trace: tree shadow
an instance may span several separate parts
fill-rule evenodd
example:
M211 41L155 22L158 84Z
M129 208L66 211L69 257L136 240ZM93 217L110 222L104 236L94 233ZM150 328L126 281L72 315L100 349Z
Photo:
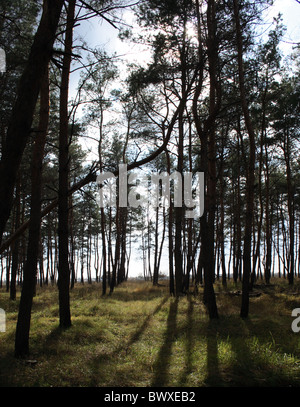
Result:
M61 351L60 346L60 342L64 349L64 355L73 353L73 349L72 346L65 347L66 340L71 343L76 342L76 334L75 327L72 323L72 325L68 327L62 327L58 325L53 328L45 337L41 337L37 336L35 339L35 348L37 351L36 357L39 358L39 355L43 355L45 357L56 357ZM67 334L70 339L65 339Z
M152 387L162 387L168 384L168 373L170 362L171 356L172 344L176 335L176 319L178 308L178 298L174 299L170 303L169 313L167 321L167 326L166 331L164 337L164 341L161 347L156 360L154 367L154 377L151 384Z
M222 318L219 321L212 321L208 322L207 331L207 375L204 383L209 386L220 387L246 387L299 386L299 380L294 373L291 374L288 367L280 361L281 357L285 355L285 347L278 346L280 338L280 333L275 321L254 321L249 317L243 320L238 316ZM226 363L224 360L224 354L226 347L222 349L222 355L219 346L221 342L230 344L231 354Z
M91 368L93 372L91 377L90 386L100 385L99 384L101 381L101 376L105 369L102 369L107 361L117 364L119 363L117 356L122 354L125 355L129 352L131 347L137 342L138 342L141 336L145 331L149 325L152 319L161 309L164 305L169 299L169 297L165 296L152 312L148 314L141 326L131 336L128 341L122 343L117 347L110 352L103 352L91 361Z
M298 363L293 364L292 359L290 360L291 364L288 363L289 356L294 356L299 357L299 348L298 341L293 334L290 327L286 327L289 331L285 332L282 324L279 329L277 322L271 319L267 321L253 321L250 317L245 321L245 325L251 334L256 337L258 341L257 345L248 350L252 363L253 373L249 375L254 380L250 385L258 386L299 387L300 383L300 373ZM264 350L260 351L260 345L264 346ZM291 369L296 369L293 373ZM284 364L282 361L286 358Z
M216 321L209 321L207 327L207 333L206 337L207 341L207 359L206 363L207 375L205 381L206 385L211 386L216 386L222 384L222 380L219 368L218 345L218 339L219 333L218 329L216 325Z
M194 304L191 296L188 296L188 302L187 319L185 331L186 332L185 351L185 368L182 373L179 382L180 386L186 386L188 383L188 377L193 371L193 365L192 352L194 345L193 324L193 320Z
M237 335L230 337L230 342L231 348L235 356L233 361L227 373L227 379L229 383L225 383L227 384L242 387L246 387L255 386L257 383L255 376L255 364L256 362L249 347L247 343L246 337L243 336L243 325L246 326L248 319L240 319L241 331L240 335Z
M147 328L151 320L156 313L158 313L163 306L168 300L169 298L166 296L157 306L154 310L154 311L149 314L146 318L141 326L131 337L127 343L126 349L128 350L135 342L137 342L142 334Z

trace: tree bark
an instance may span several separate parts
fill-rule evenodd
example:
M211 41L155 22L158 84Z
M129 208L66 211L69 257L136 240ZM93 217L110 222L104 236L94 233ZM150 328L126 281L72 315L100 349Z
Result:
M169 285L169 289L170 295L174 296L175 294L174 276L173 249L173 206L171 198L169 203L168 230L168 244L169 266L169 278L170 282ZM167 171L170 176L171 170L170 157L169 152L166 147L165 151L167 163Z
M213 285L215 260L214 259L214 233L215 199L216 177L215 168L215 122L219 107L219 96L216 91L217 87L216 67L217 61L217 52L215 34L215 5L214 0L210 0L207 5L208 37L207 45L208 49L210 88L210 99L209 114L202 128L201 121L198 112L198 100L202 88L203 72L200 72L200 79L195 91L193 102L193 114L197 132L201 142L201 164L202 170L205 174L205 180L206 196L204 212L200 220L201 234L201 262L198 267L203 267L204 273L204 301L207 305L210 319L218 318L218 313ZM198 12L198 31L201 32L200 27L201 21L199 13L199 1L195 0ZM199 53L200 63L202 56L202 51L200 48ZM199 44L203 40L199 37Z
M59 258L58 273L59 305L60 326L65 329L71 325L70 301L69 294L70 275L69 262L69 212L68 191L69 179L68 181L69 169L69 135L68 106L69 84L69 79L72 56L73 32L76 0L70 0L68 5L67 20L65 39L65 51L64 55L60 91L60 121L59 144L59 190L58 213Z
M240 314L242 318L247 318L249 311L249 293L251 269L251 249L252 229L254 200L254 177L255 155L255 135L254 130L250 116L248 106L246 95L243 56L243 44L239 10L239 0L234 0L234 13L237 43L238 63L239 84L241 103L246 127L248 132L250 148L247 172L246 199L245 227L244 236L243 270L242 293L242 302Z
M287 185L287 197L289 221L289 241L288 264L288 280L290 285L293 285L294 281L294 266L295 262L294 247L295 243L294 208L293 189L292 182L292 175L290 163L290 145L289 134L287 129L287 134L284 135L284 155L286 167Z
M53 46L56 32L63 3L63 0L45 0L41 20L35 36L26 67L20 80L17 98L14 106L12 112L10 124L7 131L7 135L0 165L0 194L1 198L0 203L0 244L12 207L13 193L18 170L21 162L22 156L30 134L34 112L42 81L46 72L53 50Z
M153 160L166 149L176 122L179 112L184 108L186 101L188 92L189 92L196 78L196 74L195 76L190 82L187 90L184 96L183 96L170 121L166 135L162 144L160 147L148 156L138 161L134 161L127 166L127 171L137 168L150 162ZM93 166L91 171L81 180L72 186L68 191L68 195L71 195L85 186L91 182L96 182L97 178L97 175ZM15 240L19 236L23 234L29 227L30 221L28 220L22 224L18 230L4 242L0 245L0 254L4 252ZM42 218L52 211L58 204L58 198L56 198L42 210L41 214ZM119 171L118 169L112 173L116 176L118 175Z
M11 268L10 291L10 299L15 301L16 297L16 280L17 272L19 264L20 239L17 239L14 243L12 249L12 263ZM15 222L15 228L18 229L20 225L21 198L20 187L21 189L20 181L21 183L19 176L18 176L16 184L16 197Z
M37 266L39 251L40 235L41 213L41 199L42 177L42 166L44 154L44 149L48 127L49 117L49 79L48 69L41 87L40 106L39 132L35 141L33 156L32 160L31 187L31 201L30 222L28 243L27 250L27 257L23 273L23 281L16 332L15 345L15 353L16 357L23 357L29 353L29 337L31 313L32 304L36 279Z

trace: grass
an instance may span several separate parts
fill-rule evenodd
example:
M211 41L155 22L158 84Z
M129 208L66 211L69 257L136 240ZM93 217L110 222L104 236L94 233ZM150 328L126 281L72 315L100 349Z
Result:
M112 296L101 297L101 284L77 285L71 292L72 327L62 331L58 325L57 287L38 288L33 307L30 338L31 360L37 360L35 364L14 358L14 339L20 293L16 302L9 301L9 296L3 288L0 292L0 307L6 311L6 333L0 333L0 385L36 387L61 386L133 386L137 387L146 386L202 386L298 386L300 382L300 334L294 333L291 328L293 308L300 307L300 284L297 280L293 288L289 288L286 281L275 281L269 286L260 285L254 289L262 295L250 299L250 316L244 320L239 317L241 297L231 293L238 288L230 284L226 289L216 283L217 302L220 316L218 320L210 321L202 301L202 288L197 295L189 295L175 299L168 296L168 287L154 287L148 282L129 281L116 288Z

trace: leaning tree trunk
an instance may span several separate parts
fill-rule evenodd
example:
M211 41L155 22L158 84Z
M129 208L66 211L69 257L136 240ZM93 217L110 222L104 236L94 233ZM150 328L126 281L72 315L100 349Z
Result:
M49 79L48 70L41 87L39 130L35 141L32 161L31 180L32 184L31 189L31 200L30 221L28 242L27 251L27 257L24 268L23 275L23 281L15 339L15 356L22 357L29 353L29 337L32 303L35 289L37 266L39 253L40 235L41 213L41 199L42 177L42 166L44 154L44 150L48 126L49 116Z
M27 143L31 130L34 113L41 85L50 59L53 51L53 46L61 12L64 0L45 0L44 4L42 17L33 42L26 67L20 80L17 97L12 112L10 124L7 131L7 135L0 165L0 246L2 241L2 237L11 211L13 199L13 193L17 175L25 147Z

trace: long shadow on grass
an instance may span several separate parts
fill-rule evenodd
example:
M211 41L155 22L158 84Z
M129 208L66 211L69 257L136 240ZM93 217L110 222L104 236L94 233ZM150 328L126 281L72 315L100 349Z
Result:
M256 385L288 387L293 386L299 387L300 383L299 378L299 368L297 363L289 363L288 358L285 362L285 356L295 354L297 358L297 352L294 351L294 347L298 348L298 344L293 343L293 335L287 326L287 331L285 331L284 324L279 327L277 321L261 321L253 323L250 317L245 323L249 331L254 336L258 339L258 346L262 347L263 351L252 346L251 355L252 353L252 360L256 359L253 365L255 372L254 381Z
M217 387L232 386L250 386L255 385L255 379L254 375L255 367L251 352L247 343L247 336L244 323L238 316L229 318L221 318L217 320L211 320L207 322L206 330L207 352L207 358L206 363L207 373L204 381L205 385ZM226 342L230 342L230 347L232 351L232 360L224 366L224 361L221 361L225 356L224 352L227 352L222 347L222 343L226 347Z
M218 336L218 332L214 328L214 321L209 321L207 329L207 371L206 384L210 386L215 386L220 385L221 379L219 368L218 347L218 342L217 340Z
M138 341L143 332L145 331L148 326L150 322L150 321L156 313L160 311L160 310L167 301L170 298L166 297L161 301L161 302L155 309L153 312L148 315L141 326L131 337L127 344L127 349L131 347L134 343Z
M157 306L145 319L143 323L137 331L133 333L129 340L123 343L111 352L102 354L97 357L93 359L92 364L93 373L91 381L90 386L98 385L101 381L101 377L99 377L102 373L106 363L113 364L119 364L119 359L114 358L118 355L123 354L127 355L128 352L130 352L130 348L138 341L143 333L147 328L151 320L161 309L165 303L169 300L169 296L165 296L162 300ZM117 382L117 378L115 378L115 383Z
M193 320L194 304L190 295L188 298L189 303L188 305L187 316L187 320L185 330L186 334L185 349L185 368L183 371L179 380L179 384L180 386L184 386L188 385L188 377L192 372L193 371L192 352L194 344L193 327Z
M178 309L178 297L173 301L171 301L170 306L169 313L167 321L167 326L165 334L165 339L161 347L156 360L154 367L154 377L151 386L156 387L162 387L168 384L168 371L171 357L172 343L176 334L176 317Z
M279 341L279 332L275 322L271 321L267 322L265 321L253 322L250 317L244 321L237 316L232 317L222 318L218 321L209 321L207 328L207 376L205 381L205 385L218 387L225 386L248 387L273 386L299 386L299 380L295 374L289 371L289 368L283 363L282 352L277 346L271 346L271 332L273 332L275 342ZM221 357L224 358L224 348L222 356L218 348L218 344L229 342L232 353L231 360L224 364L224 361L220 362Z

